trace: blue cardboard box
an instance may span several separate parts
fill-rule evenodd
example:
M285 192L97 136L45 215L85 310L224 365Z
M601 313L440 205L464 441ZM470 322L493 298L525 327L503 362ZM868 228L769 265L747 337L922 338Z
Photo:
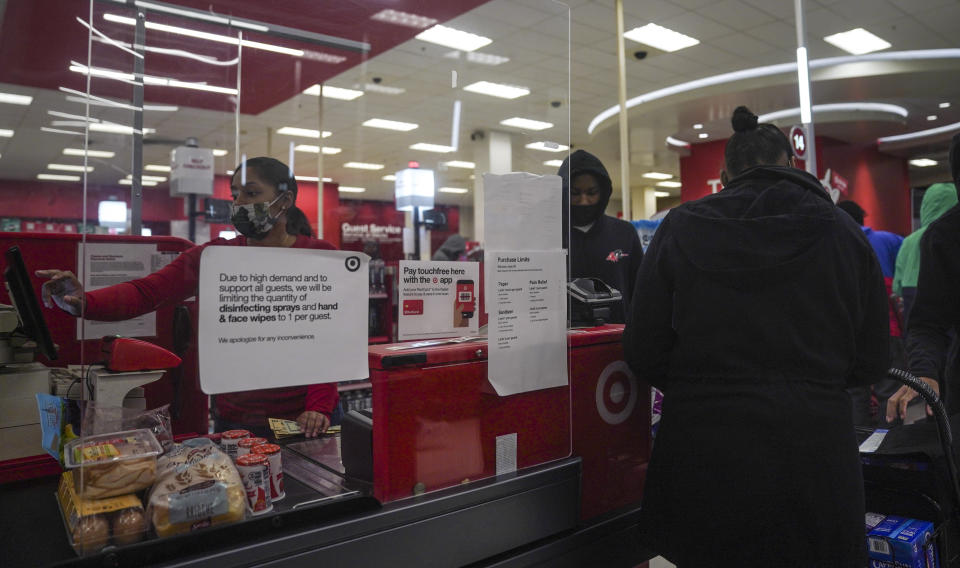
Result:
M934 526L931 522L887 515L881 522L877 523L878 516L867 514L866 525L868 530L867 541L870 560L870 568L939 568L935 542L933 538Z

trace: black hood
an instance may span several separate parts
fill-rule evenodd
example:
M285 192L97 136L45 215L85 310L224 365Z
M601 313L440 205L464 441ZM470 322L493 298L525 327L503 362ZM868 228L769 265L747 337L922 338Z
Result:
M686 257L709 276L746 285L768 279L774 275L787 276L810 265L816 260L817 245L835 231L839 223L855 224L846 214L837 209L817 179L806 172L792 168L773 166L758 166L747 170L732 180L721 192L675 208L670 215L680 247ZM702 235L711 235L718 238L704 239Z
M960 196L960 133L958 133L953 136L949 152L949 159L952 179L958 191L958 196Z
M570 180L581 174L589 173L594 175L600 183L600 201L597 206L601 216L607 209L607 205L610 201L610 196L613 192L613 186L610 180L610 176L600 159L585 150L577 150L563 161L557 174L563 182L563 214L564 224L567 225L570 218ZM566 236L564 236L564 243L566 243ZM566 235L566 229L564 229L564 235Z

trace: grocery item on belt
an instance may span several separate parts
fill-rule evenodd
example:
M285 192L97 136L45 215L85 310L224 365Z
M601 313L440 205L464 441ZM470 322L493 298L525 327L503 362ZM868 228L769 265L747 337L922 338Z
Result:
M142 540L148 529L141 501L137 496L131 494L100 499L86 499L78 497L75 491L74 471L67 471L61 477L57 497L71 545L79 555L85 555L98 552L105 546L111 543L118 545L130 544Z
M138 429L73 439L64 448L64 463L66 468L74 472L73 478L78 496L88 499L99 499L136 492L150 486L156 478L157 457L163 450L150 429Z
M259 445L268 443L267 438L257 437L252 438L246 438L239 440L236 450L236 458L239 458L240 456L249 454L252 448Z
M158 477L148 497L148 515L159 537L165 537L209 526L243 520L246 508L246 498L242 482L232 460L217 446L208 442L195 445L177 444L158 460Z
M222 433L220 441L221 447L226 454L232 459L235 459L237 455L237 446L240 440L252 437L252 433L250 431L243 429L236 429L234 430L228 430Z

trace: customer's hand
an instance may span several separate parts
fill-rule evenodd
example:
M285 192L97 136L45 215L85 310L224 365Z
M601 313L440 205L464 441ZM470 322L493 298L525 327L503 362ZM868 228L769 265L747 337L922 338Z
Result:
M82 285L72 272L55 269L37 270L35 274L41 278L48 279L42 286L41 292L43 304L48 308L52 308L54 303L63 310L75 316L79 316L83 313L84 305L84 293Z
M888 400L886 411L886 418L887 422L893 422L896 418L905 419L907 407L911 400L917 397L919 393L911 387L904 385L893 395ZM926 383L939 395L939 385L936 380L928 377L919 377L920 380ZM932 409L927 404L926 409L927 415L932 415Z
M325 432L328 428L330 424L330 420L325 414L315 411L305 411L296 420L305 434L307 438L315 437Z

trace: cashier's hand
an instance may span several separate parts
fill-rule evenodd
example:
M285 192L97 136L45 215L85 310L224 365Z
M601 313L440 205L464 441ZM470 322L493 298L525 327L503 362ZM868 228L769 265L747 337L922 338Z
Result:
M305 411L296 420L305 434L307 438L315 437L325 432L328 428L330 424L329 418L325 414L315 411Z
M75 316L79 316L83 313L84 305L84 291L80 282L72 272L55 269L37 270L35 275L48 280L43 283L41 291L43 304L48 308L52 308L54 303L63 310Z
M920 394L909 386L903 385L888 401L886 412L886 418L887 422L893 422L898 416L902 421L906 416L906 412L909 402ZM937 380L927 377L919 377L920 380L928 384L939 397L939 386ZM927 416L932 415L932 410L928 404L926 410Z

